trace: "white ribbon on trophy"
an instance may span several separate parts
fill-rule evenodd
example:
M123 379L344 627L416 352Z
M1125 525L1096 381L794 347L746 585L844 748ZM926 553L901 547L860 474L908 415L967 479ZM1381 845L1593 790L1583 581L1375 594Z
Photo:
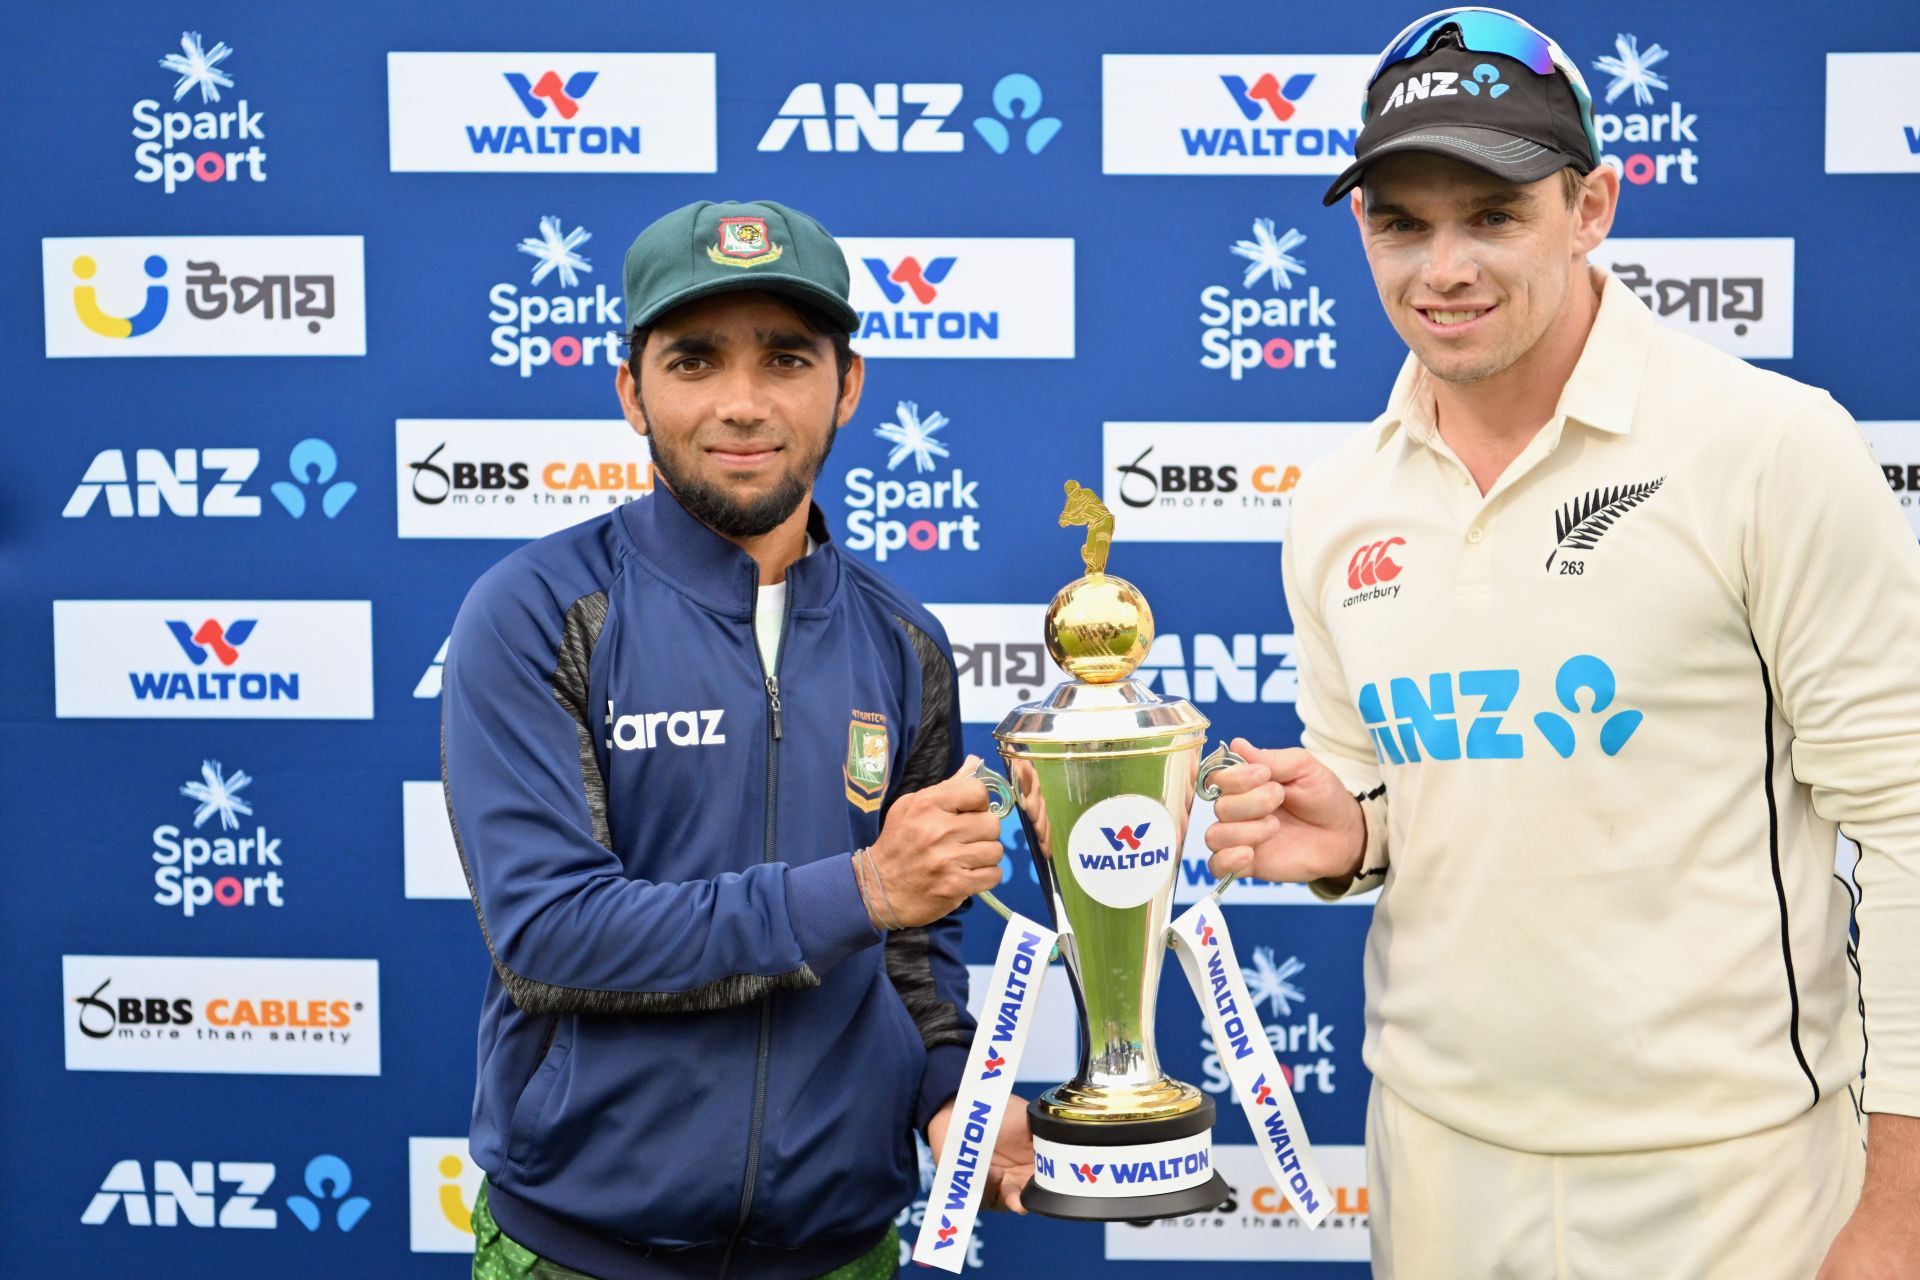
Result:
M964 1268L992 1157L1057 935L1055 931L994 904L1008 919L968 1057L913 1254L914 1262L958 1273Z
M1172 922L1168 934L1202 1008L1219 1058L1227 1070L1233 1091L1247 1117L1268 1170L1298 1216L1313 1228L1331 1211L1333 1199L1315 1159L1288 1080L1279 1066L1251 1000L1216 893L1207 897Z

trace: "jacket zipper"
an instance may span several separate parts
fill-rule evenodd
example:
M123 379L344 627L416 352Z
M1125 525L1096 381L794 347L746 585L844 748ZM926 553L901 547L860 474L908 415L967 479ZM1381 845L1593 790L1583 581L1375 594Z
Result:
M729 1275L733 1253L747 1225L754 1197L762 1136L769 1061L772 1012L770 995L763 995L760 1000L760 1018L753 1102L742 1196L735 1228L722 1259L717 1276L723 1278ZM768 714L767 767L765 794L765 817L762 864L772 862L775 850L778 771L777 744L781 737L781 708L778 677L792 611L790 567L785 579L789 589L771 671L761 659ZM757 621L758 597L756 590L754 615L750 624L756 656L760 656Z

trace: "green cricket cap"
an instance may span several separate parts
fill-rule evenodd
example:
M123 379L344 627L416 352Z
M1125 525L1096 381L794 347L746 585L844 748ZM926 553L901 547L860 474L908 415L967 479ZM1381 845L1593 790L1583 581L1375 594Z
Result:
M702 200L668 213L644 229L629 247L624 260L624 298L629 327L647 325L672 308L721 292L762 289L814 304L850 333L858 327L858 317L849 301L849 275L845 256L832 236L810 216L772 201L714 203Z

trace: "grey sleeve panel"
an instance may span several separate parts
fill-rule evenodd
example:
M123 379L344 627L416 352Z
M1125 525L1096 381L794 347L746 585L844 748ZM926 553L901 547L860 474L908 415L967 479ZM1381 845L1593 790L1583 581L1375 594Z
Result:
M575 721L585 797L590 814L593 838L610 852L612 847L607 814L605 783L595 753L588 705L590 660L609 611L607 594L597 591L574 602L565 615L562 638L551 683L556 699Z
M896 615L919 661L922 674L921 712L914 750L907 761L895 797L944 781L953 744L951 737L957 713L952 701L954 681L950 660L930 634ZM919 1030L927 1049L942 1044L970 1045L973 1036L962 1020L960 1010L939 996L931 962L928 932L925 926L887 933L884 949L887 974Z
M448 806L455 844L492 962L514 1004L528 1014L549 1015L568 1013L600 1015L714 1011L751 1002L774 990L819 987L820 980L807 964L787 973L765 976L739 973L686 992L625 992L555 986L527 978L505 967L494 945L448 796ZM588 706L590 660L608 614L608 598L602 591L577 599L567 610L551 685L556 700L575 722L584 793L594 839L611 852L605 784L593 746L592 719ZM446 773L444 732L442 740L442 774Z

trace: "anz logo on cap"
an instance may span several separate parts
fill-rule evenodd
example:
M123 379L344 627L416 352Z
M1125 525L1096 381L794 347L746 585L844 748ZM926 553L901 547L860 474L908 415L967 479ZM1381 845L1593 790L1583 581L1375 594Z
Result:
M1394 109L1427 99L1462 94L1493 99L1505 94L1511 86L1501 81L1500 70L1489 63L1481 62L1474 67L1469 78L1462 79L1458 72L1435 70L1409 76L1395 85L1387 101L1379 111L1383 116Z

